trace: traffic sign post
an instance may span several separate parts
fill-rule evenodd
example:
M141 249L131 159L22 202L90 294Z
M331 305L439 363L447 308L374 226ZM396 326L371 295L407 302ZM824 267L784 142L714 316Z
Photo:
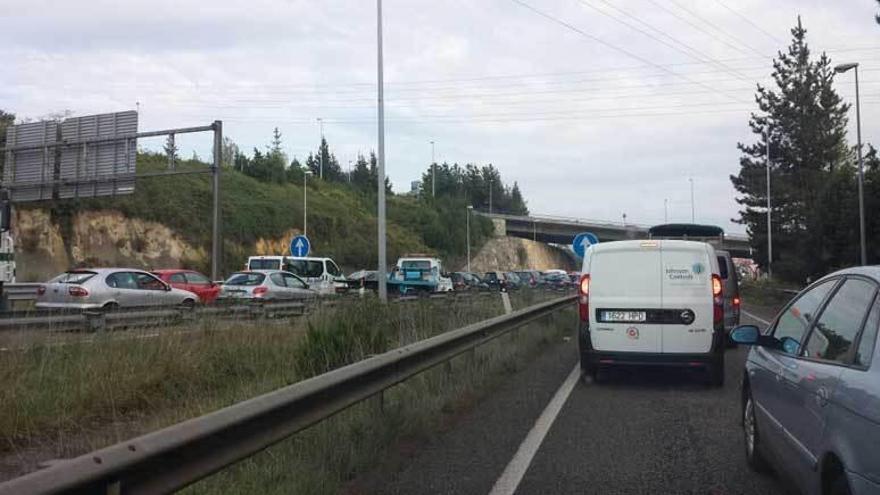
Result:
M573 240L572 245L575 254L582 258L585 256L586 250L589 246L600 243L598 238L594 233L586 232L577 235Z
M304 257L309 255L310 249L310 241L306 236L302 235L296 235L291 241L289 246L289 250L292 256L299 257Z

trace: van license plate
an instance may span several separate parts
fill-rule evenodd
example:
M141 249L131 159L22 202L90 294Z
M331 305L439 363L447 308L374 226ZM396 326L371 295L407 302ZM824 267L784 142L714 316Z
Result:
M634 323L646 321L646 311L602 311L601 313L603 322L634 322Z

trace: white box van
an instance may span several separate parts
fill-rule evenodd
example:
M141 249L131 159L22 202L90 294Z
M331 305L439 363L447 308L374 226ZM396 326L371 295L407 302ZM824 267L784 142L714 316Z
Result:
M578 286L579 324L579 343L582 371L596 378L600 367L622 365L665 365L707 368L712 385L723 386L725 341L722 289L717 258L713 246L702 242L667 240L636 240L601 243L590 247L586 253Z

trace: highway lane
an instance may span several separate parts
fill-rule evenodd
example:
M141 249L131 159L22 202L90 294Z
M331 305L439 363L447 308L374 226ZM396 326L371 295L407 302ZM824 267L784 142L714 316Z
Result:
M550 420L545 436L538 440L532 456L527 456L523 473L511 494L577 493L622 494L665 493L762 494L788 493L785 484L774 477L754 474L746 467L739 416L739 384L746 348L729 351L726 364L726 386L718 390L703 385L698 371L657 369L611 371L599 385L578 381ZM372 493L492 493L506 493L495 485L517 454L539 417L546 409L578 361L573 339L553 348L528 367L512 375L509 381L462 418L453 428L430 442L395 472L383 476L381 482L365 490ZM755 322L744 316L743 323Z

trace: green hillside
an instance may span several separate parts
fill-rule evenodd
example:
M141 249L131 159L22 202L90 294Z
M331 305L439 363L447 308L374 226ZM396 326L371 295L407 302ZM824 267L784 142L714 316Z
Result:
M288 229L302 229L303 201L302 181L277 181L260 180L225 166L221 176L221 204L224 272L240 269L245 258L254 253L254 244L257 239L279 239ZM173 229L190 242L210 252L211 228L211 187L210 174L138 179L135 193L130 196L38 204L29 207L51 208L55 217L61 219L77 210L116 210L129 217L159 222ZM376 211L375 193L346 183L325 181L311 178L308 185L308 232L315 253L332 257L346 269L374 268L376 259ZM466 251L465 232L466 199L449 196L432 201L390 194L388 198L388 259L390 264L404 252L433 252L450 261L461 262ZM166 170L168 163L164 155L143 153L138 156L138 172ZM488 220L473 216L471 220L472 249L483 244L492 230ZM190 160L178 162L177 169L207 169L207 164ZM195 262L197 269L207 270L209 261Z

